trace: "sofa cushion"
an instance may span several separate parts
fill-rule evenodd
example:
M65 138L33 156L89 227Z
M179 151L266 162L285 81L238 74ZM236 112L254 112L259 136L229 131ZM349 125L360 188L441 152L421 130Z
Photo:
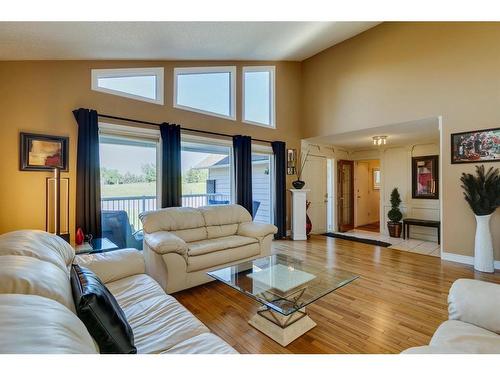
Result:
M240 236L234 235L229 236L217 238L200 241L192 242L188 244L188 256L197 256L210 253L217 251L234 248L254 243L258 243L258 240L254 238Z
M144 231L147 233L151 233L163 230L166 231L173 231L204 227L205 223L204 219L201 213L198 209L187 207L172 207L154 211L142 212L139 216L143 224Z
M440 325L434 334L429 345L456 351L458 353L475 353L479 354L496 353L500 353L500 336L492 332L468 323L455 320L448 320Z
M58 236L39 230L18 230L0 235L0 255L18 255L31 257L52 263L60 268L69 274L72 262L75 254L74 250L68 243Z
M204 325L171 296L167 295L161 287L150 277L146 275L135 275L107 284L107 286L122 308L133 331L138 353L158 353L163 352L195 336L209 332L208 328Z
M250 243L250 244L235 248L230 248L223 251L216 251L196 256L189 256L187 259L188 264L187 269L188 272L203 270L213 267L221 267L226 264L238 261L243 261L249 258L254 257L260 254L260 246L258 242Z
M200 207L198 210L201 212L204 218L205 224L207 227L212 226L217 226L231 224L237 224L245 222L252 222L252 217L248 211L243 207L234 203L229 205L216 205Z
M71 288L68 274L58 267L51 263L39 260L40 259L25 256L9 255L4 256L0 256L0 294L17 294L36 295L48 298L57 301L65 306L73 312L75 311Z
M186 242L189 242L203 240L208 238L207 235L207 228L203 226L198 228L184 229L169 232L174 234Z
M34 295L12 294L0 294L0 353L27 354L60 354L79 353L94 354L98 353L98 349L84 325L77 316L61 304L51 299Z
M208 240L209 239L223 237L234 235L235 235L238 229L238 224L227 224L223 225L218 225L210 226L206 227Z
M143 254L143 252L133 248L127 248L103 253L83 254L75 256L75 263L91 270L96 274L103 283L107 283L136 274L141 274L145 273L145 264Z
M78 316L83 322L99 346L101 353L130 354L136 353L137 351L134 345L134 338L132 330L127 321L125 315L114 297L94 273L88 269L74 264L71 271L71 284L76 308Z
M235 350L219 337L211 333L204 333L184 341L165 351L161 354L238 354Z

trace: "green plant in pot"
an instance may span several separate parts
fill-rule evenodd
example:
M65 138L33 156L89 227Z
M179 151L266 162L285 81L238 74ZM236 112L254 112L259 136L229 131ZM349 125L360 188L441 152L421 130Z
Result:
M390 236L398 238L401 236L402 226L401 220L403 215L399 208L401 201L400 195L397 188L394 188L391 193L390 201L391 203L391 208L388 213L389 222L387 223Z
M464 197L471 208L475 215L477 225L476 227L474 257L474 268L479 271L486 272L494 272L494 260L492 239L489 224L492 215L500 204L500 173L498 168L490 167L486 173L484 165L476 166L476 175L463 173L460 179L462 183L461 187L464 189Z
M301 180L303 169L307 160L307 158L309 154L309 150L308 150L304 157L299 158L300 162L297 166L296 172L297 180L293 181L292 184L295 189L301 189L305 186L305 182Z

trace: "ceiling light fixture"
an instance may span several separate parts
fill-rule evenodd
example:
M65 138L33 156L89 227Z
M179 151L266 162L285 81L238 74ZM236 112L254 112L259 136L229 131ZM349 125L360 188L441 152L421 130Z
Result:
M384 145L385 145L387 140L387 136L374 136L372 137L373 141L373 145L379 146Z

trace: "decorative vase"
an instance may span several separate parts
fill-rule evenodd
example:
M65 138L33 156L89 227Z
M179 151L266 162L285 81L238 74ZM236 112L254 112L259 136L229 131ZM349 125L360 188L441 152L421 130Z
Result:
M76 232L75 239L76 246L77 245L82 245L84 241L84 234L82 229L80 228L78 228Z
M490 219L492 215L475 215L477 224L475 238L474 263L474 269L483 272L494 273L494 260L492 238L490 230Z
M309 216L308 215L307 210L308 210L311 203L312 202L306 201L306 235L308 238L312 229L312 223Z
M398 238L401 236L402 228L402 223L400 222L396 222L388 221L387 223L390 237L397 238Z
M301 180L296 180L292 182L293 187L296 189L301 189L305 186L305 182Z
M307 213L306 214L306 235L309 236L312 229L312 224L310 219Z

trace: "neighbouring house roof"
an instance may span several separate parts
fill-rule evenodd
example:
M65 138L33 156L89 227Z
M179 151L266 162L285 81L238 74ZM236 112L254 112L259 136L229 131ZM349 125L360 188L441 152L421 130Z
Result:
M194 166L193 169L204 169L208 168L228 166L229 164L229 156L217 155L210 155L204 159ZM252 163L263 161L267 161L269 156L261 155L252 155Z

